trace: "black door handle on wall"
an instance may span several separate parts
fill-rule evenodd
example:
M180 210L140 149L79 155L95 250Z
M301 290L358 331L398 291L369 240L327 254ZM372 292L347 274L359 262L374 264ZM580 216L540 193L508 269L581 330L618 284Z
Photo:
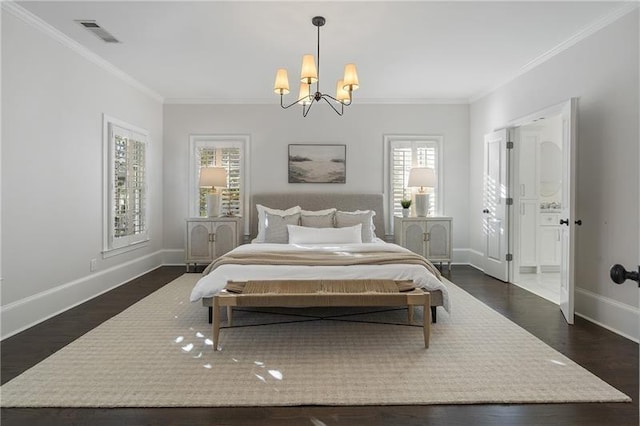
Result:
M569 224L569 219L564 219L566 220L561 219L559 223L560 223L560 225L564 224L568 226Z
M579 226L583 225L582 224L582 220L580 219L579 219L574 222L574 223Z
M624 283L627 279L632 280L638 282L640 287L640 265L637 272L633 271L627 271L621 264L616 264L611 267L610 272L610 276L613 281L618 284Z

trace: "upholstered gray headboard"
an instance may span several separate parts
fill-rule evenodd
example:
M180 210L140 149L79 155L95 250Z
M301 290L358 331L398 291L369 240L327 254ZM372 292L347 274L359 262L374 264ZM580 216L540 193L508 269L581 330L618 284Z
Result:
M380 238L384 238L385 230L384 222L383 198L383 194L325 193L266 193L262 194L254 194L251 199L250 214L250 238L253 239L257 234L257 227L258 219L257 215L256 204L260 204L270 208L281 209L286 209L298 205L305 210L320 210L334 207L343 211L368 210L373 210L377 213L374 217L375 233Z

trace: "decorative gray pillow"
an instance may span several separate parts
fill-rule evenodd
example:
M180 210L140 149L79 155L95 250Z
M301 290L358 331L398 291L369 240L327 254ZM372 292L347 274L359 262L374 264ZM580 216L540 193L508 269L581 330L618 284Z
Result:
M288 243L288 238L289 240L287 225L299 225L300 213L296 213L288 216L282 216L275 214L266 213L265 228L265 243L279 243L284 244Z
M362 224L362 243L372 243L376 237L375 234L375 227L373 223L373 218L376 213L372 210L367 210L365 211L345 212L337 211L335 217L336 227L340 228L353 226L358 224Z
M334 228L334 213L332 212L324 215L306 215L303 213L300 218L301 226L305 227L322 228Z

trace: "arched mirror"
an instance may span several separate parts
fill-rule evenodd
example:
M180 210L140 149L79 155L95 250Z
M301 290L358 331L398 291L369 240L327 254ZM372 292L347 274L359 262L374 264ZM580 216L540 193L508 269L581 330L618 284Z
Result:
M557 194L561 188L562 174L562 151L558 145L550 141L543 141L540 145L540 195L544 197L551 197Z

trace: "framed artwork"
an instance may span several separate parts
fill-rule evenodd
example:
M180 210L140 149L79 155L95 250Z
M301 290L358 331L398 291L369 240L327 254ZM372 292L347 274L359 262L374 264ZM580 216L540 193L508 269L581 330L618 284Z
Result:
M346 145L330 144L289 144L288 149L288 183L346 183Z

